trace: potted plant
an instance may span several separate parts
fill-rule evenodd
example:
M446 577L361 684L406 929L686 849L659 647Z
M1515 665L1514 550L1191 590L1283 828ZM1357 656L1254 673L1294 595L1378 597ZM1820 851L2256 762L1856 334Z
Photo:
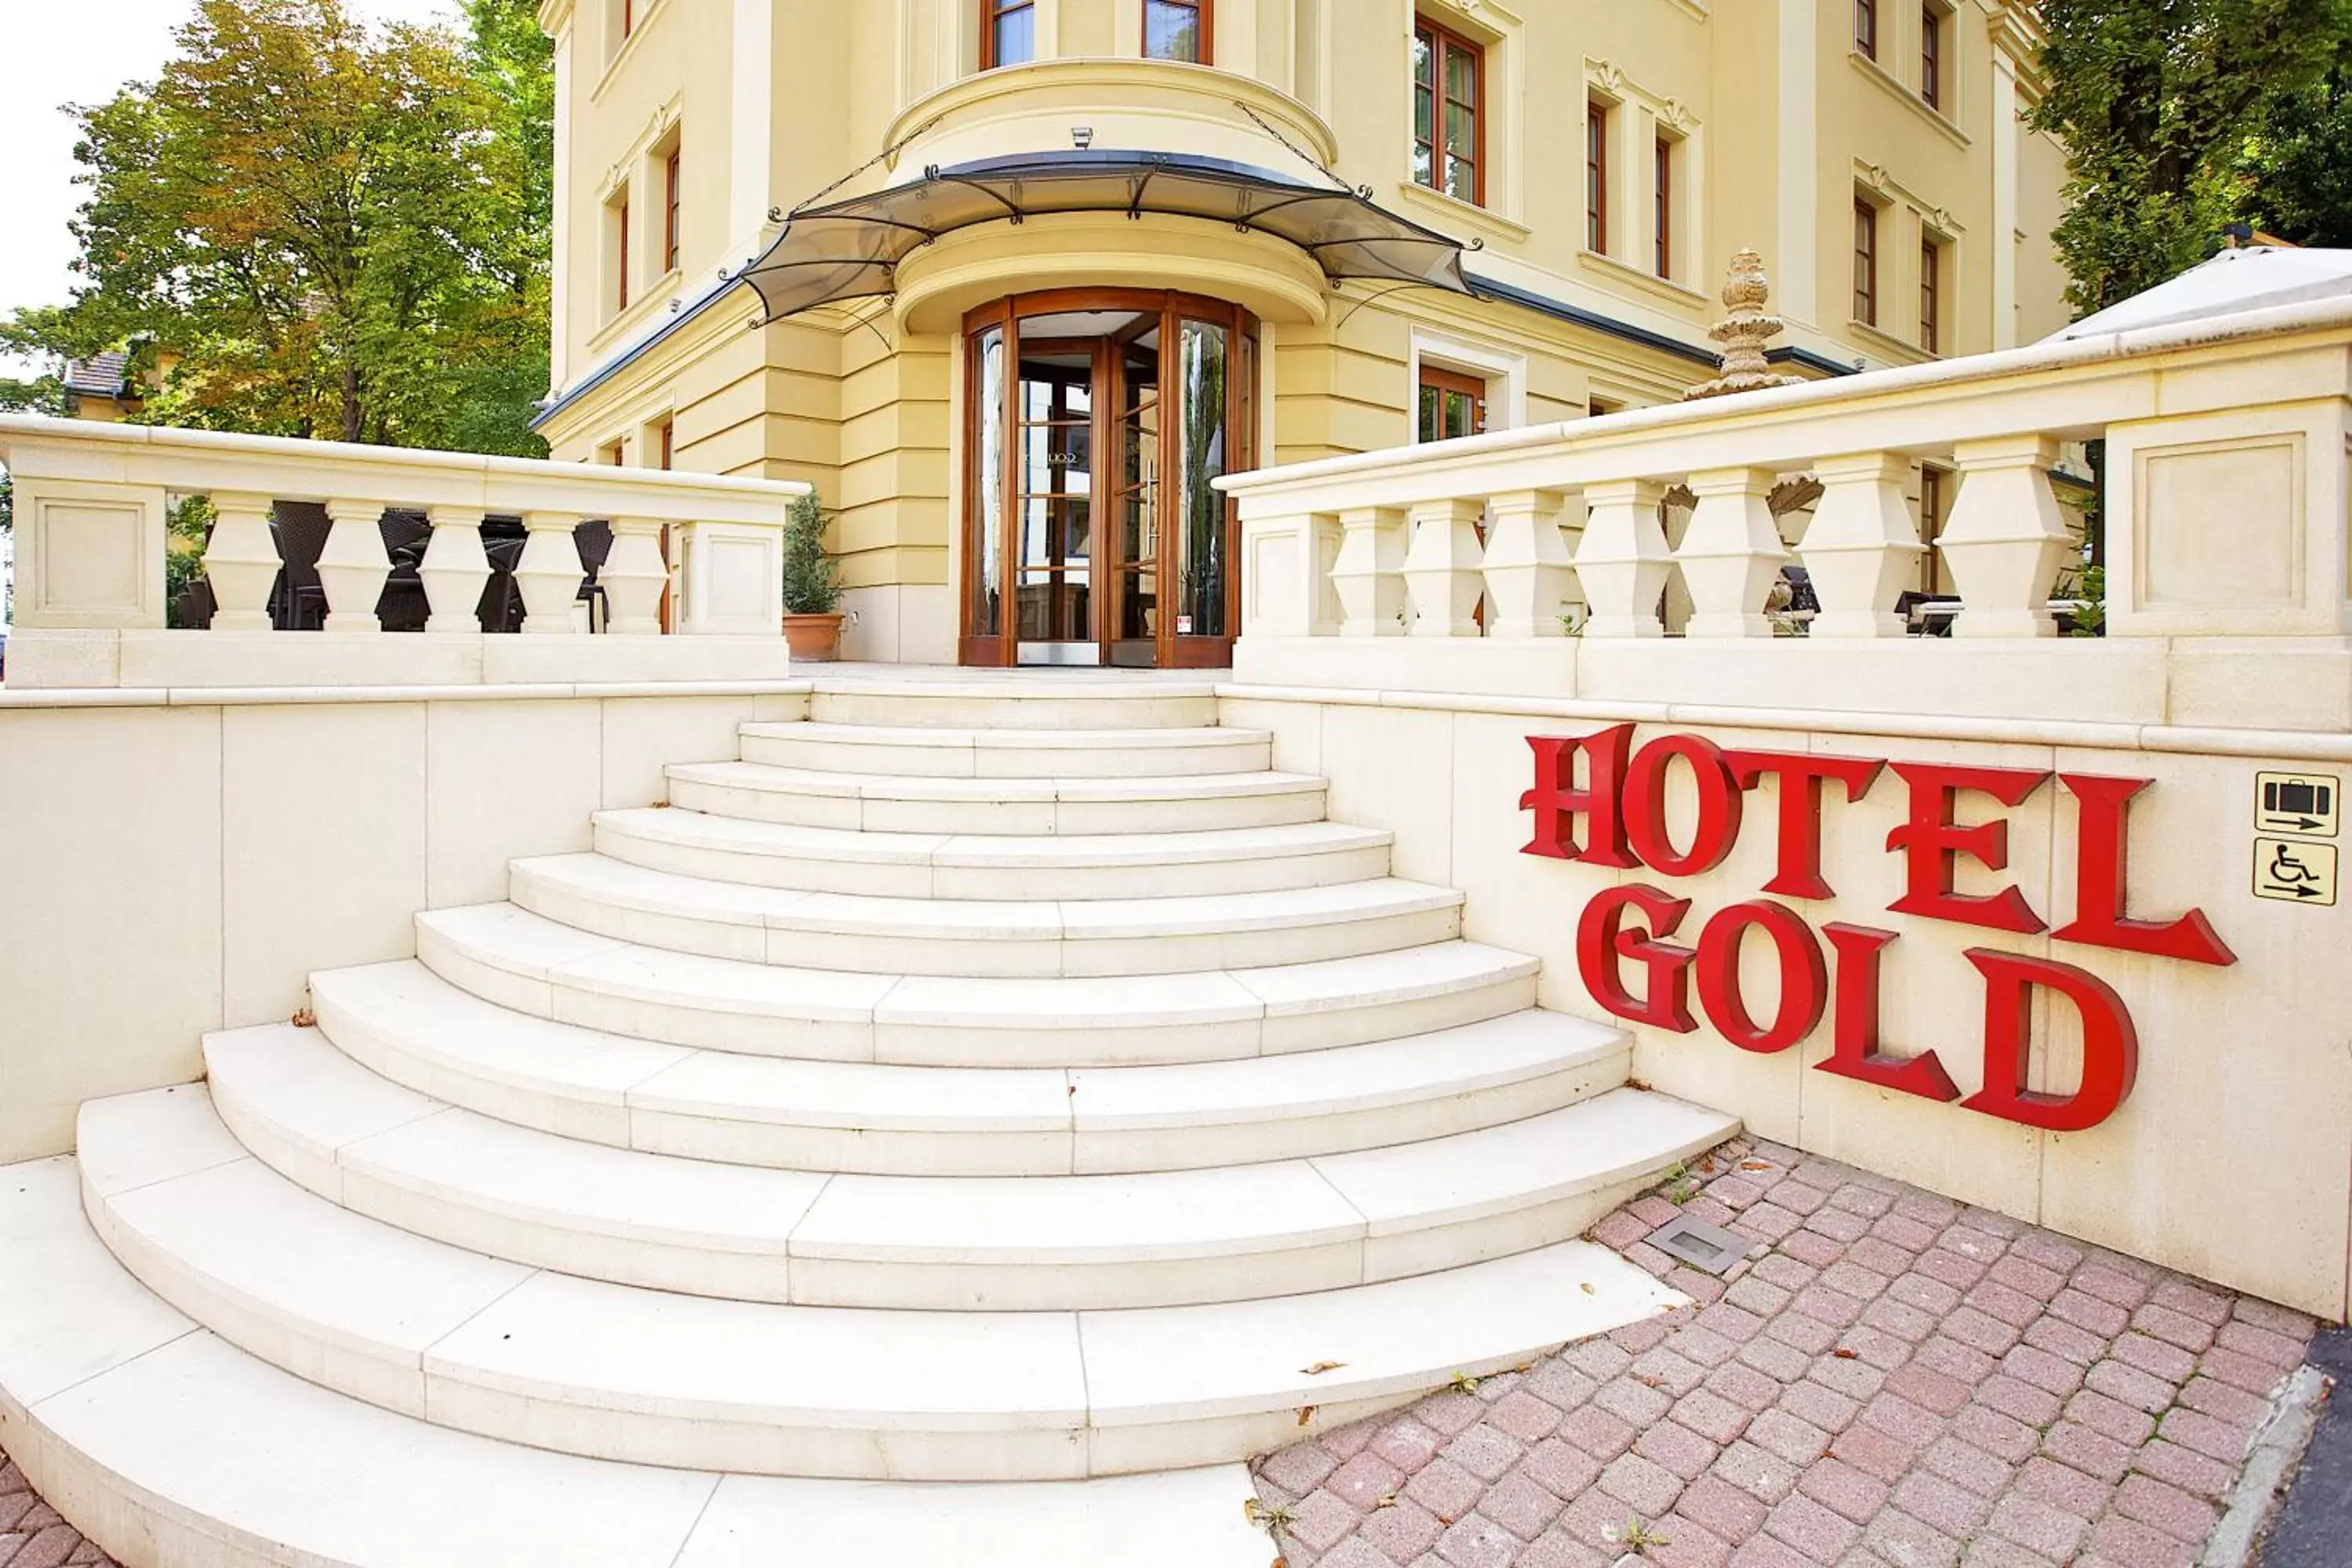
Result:
M795 500L789 513L782 552L783 629L793 660L827 661L835 660L845 616L837 609L842 595L838 563L825 554L823 542L823 513L814 493Z

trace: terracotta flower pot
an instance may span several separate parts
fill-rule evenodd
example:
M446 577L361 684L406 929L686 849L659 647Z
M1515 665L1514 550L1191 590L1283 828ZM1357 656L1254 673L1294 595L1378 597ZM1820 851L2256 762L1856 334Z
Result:
M824 662L837 659L840 637L845 616L839 612L817 614L786 614L783 617L783 630L793 661Z

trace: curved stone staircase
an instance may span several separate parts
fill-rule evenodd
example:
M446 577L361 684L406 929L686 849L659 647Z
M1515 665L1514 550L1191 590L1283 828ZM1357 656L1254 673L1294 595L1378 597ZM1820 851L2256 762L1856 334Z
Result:
M1671 1305L1672 1294L1578 1234L1642 1184L1736 1130L1730 1119L1624 1086L1629 1044L1620 1031L1533 1009L1535 962L1461 939L1461 895L1388 876L1388 835L1327 822L1322 781L1271 771L1268 736L1219 726L1209 690L1160 681L1022 683L818 682L807 721L745 726L740 762L670 768L671 806L602 814L591 853L517 861L508 903L419 916L416 960L314 975L315 1026L238 1029L205 1040L208 1083L86 1105L77 1157L0 1170L0 1243L32 1273L0 1288L0 1436L58 1506L126 1563L714 1568L786 1563L1262 1565L1237 1459Z

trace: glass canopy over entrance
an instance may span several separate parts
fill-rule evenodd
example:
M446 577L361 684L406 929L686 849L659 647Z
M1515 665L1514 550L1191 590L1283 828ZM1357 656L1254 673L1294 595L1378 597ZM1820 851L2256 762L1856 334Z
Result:
M1233 509L1211 481L1255 465L1256 322L1236 306L1192 296L1133 290L1074 290L1013 298L972 312L965 321L968 406L961 660L970 665L1112 665L1138 668L1220 668L1229 663L1238 621L1237 525Z

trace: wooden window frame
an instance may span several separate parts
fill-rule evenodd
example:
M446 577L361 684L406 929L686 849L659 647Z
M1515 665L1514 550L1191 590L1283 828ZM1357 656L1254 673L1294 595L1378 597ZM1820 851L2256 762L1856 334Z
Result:
M1676 145L1675 139L1661 134L1656 137L1654 153L1654 271L1658 278L1671 280L1674 275L1675 153Z
M1611 220L1608 157L1612 105L1589 96L1585 132L1585 168L1587 207L1586 249L1601 255L1609 254Z
M1880 281L1879 207L1858 193L1853 201L1854 232L1853 248L1854 266L1853 305L1854 321L1875 329L1879 324Z
M665 159L665 273L677 270L680 265L681 239L680 206L681 146L674 143Z
M1190 62L1175 61L1173 57L1155 56L1149 53L1150 11L1154 0L1139 0L1139 9L1143 26L1142 42L1146 52L1143 58L1208 66L1214 64L1214 0L1161 0L1161 2L1190 9L1194 13L1196 24L1197 58Z
M665 418L658 426L658 466L661 470L668 471L674 468L675 448L675 426L674 418Z
M971 544L981 493L981 357L973 348L990 327L1002 330L1006 379L1001 448L1009 465L1019 449L1021 322L1024 319L1071 311L1125 310L1158 312L1162 339L1160 407L1172 412L1177 355L1168 350L1183 321L1208 322L1225 329L1230 359L1226 390L1227 474L1252 471L1259 462L1256 386L1260 321L1244 306L1181 291L1105 288L1071 288L1009 296L967 311L963 321L966 415L962 427L965 486L957 583L960 665L1011 668L1018 663L1017 591L1021 552L1013 547L1000 551L999 597L1004 617L995 636L974 635ZM1173 614L1163 616L1155 630L1155 668L1227 668L1241 627L1243 561L1238 501L1228 496L1224 500L1225 635L1179 634ZM1157 597L1163 606L1176 604L1176 554L1169 519L1161 519ZM1170 416L1159 420L1160 473L1172 488L1181 421ZM1097 600L1096 628L1107 668L1118 606L1114 588ZM1093 450L1107 458L1111 449L1112 400L1096 398ZM991 524L1007 530L1006 544L1017 538L1011 531L1020 487L1008 480L999 499L1003 510ZM1096 479L1106 484L1112 470L1106 459Z
M1417 13L1414 17L1415 37L1428 37L1432 52L1432 79L1427 89L1432 95L1431 136L1425 142L1415 132L1413 147L1429 149L1429 180L1416 184L1459 201L1448 188L1446 163L1449 157L1457 157L1448 138L1446 107L1454 101L1446 93L1448 55L1456 51L1468 55L1473 66L1472 149L1468 158L1473 174L1471 205L1486 206L1487 184L1487 76L1485 47ZM1416 79L1412 83L1416 110L1423 84Z
M1939 542L1948 505L1948 471L1930 463L1922 466L1921 500L1921 524L1922 542L1927 548L1923 590L1931 598L1942 597L1943 555Z
M1444 395L1454 394L1469 397L1474 404L1473 422L1476 428L1454 434L1465 435L1480 434L1489 427L1489 384L1484 377L1424 362L1420 367L1415 408L1416 442L1419 438L1418 393L1433 390L1441 394L1440 433L1435 439L1454 438L1444 430Z
M1947 13L1931 0L1927 0L1922 8L1920 96L1926 106L1940 114L1944 110L1945 41L1943 35Z
M625 187L616 207L617 226L617 255L615 300L615 315L627 311L631 301L631 195Z
M1941 355L1945 335L1944 245L1931 231L1923 235L1920 252L1920 347L1928 353Z
M1034 59L1034 26L1036 0L978 0L980 16L980 66L982 70L993 69L1008 64L1025 64ZM997 57L998 25L1004 17L1024 11L1031 12L1033 31L1033 51L1027 60L1007 61Z
M1878 25L1878 9L1876 0L1854 0L1853 31L1855 50L1865 58L1875 61L1878 58L1879 31Z
M621 38L625 41L634 35L635 26L635 0L621 0L622 13Z

